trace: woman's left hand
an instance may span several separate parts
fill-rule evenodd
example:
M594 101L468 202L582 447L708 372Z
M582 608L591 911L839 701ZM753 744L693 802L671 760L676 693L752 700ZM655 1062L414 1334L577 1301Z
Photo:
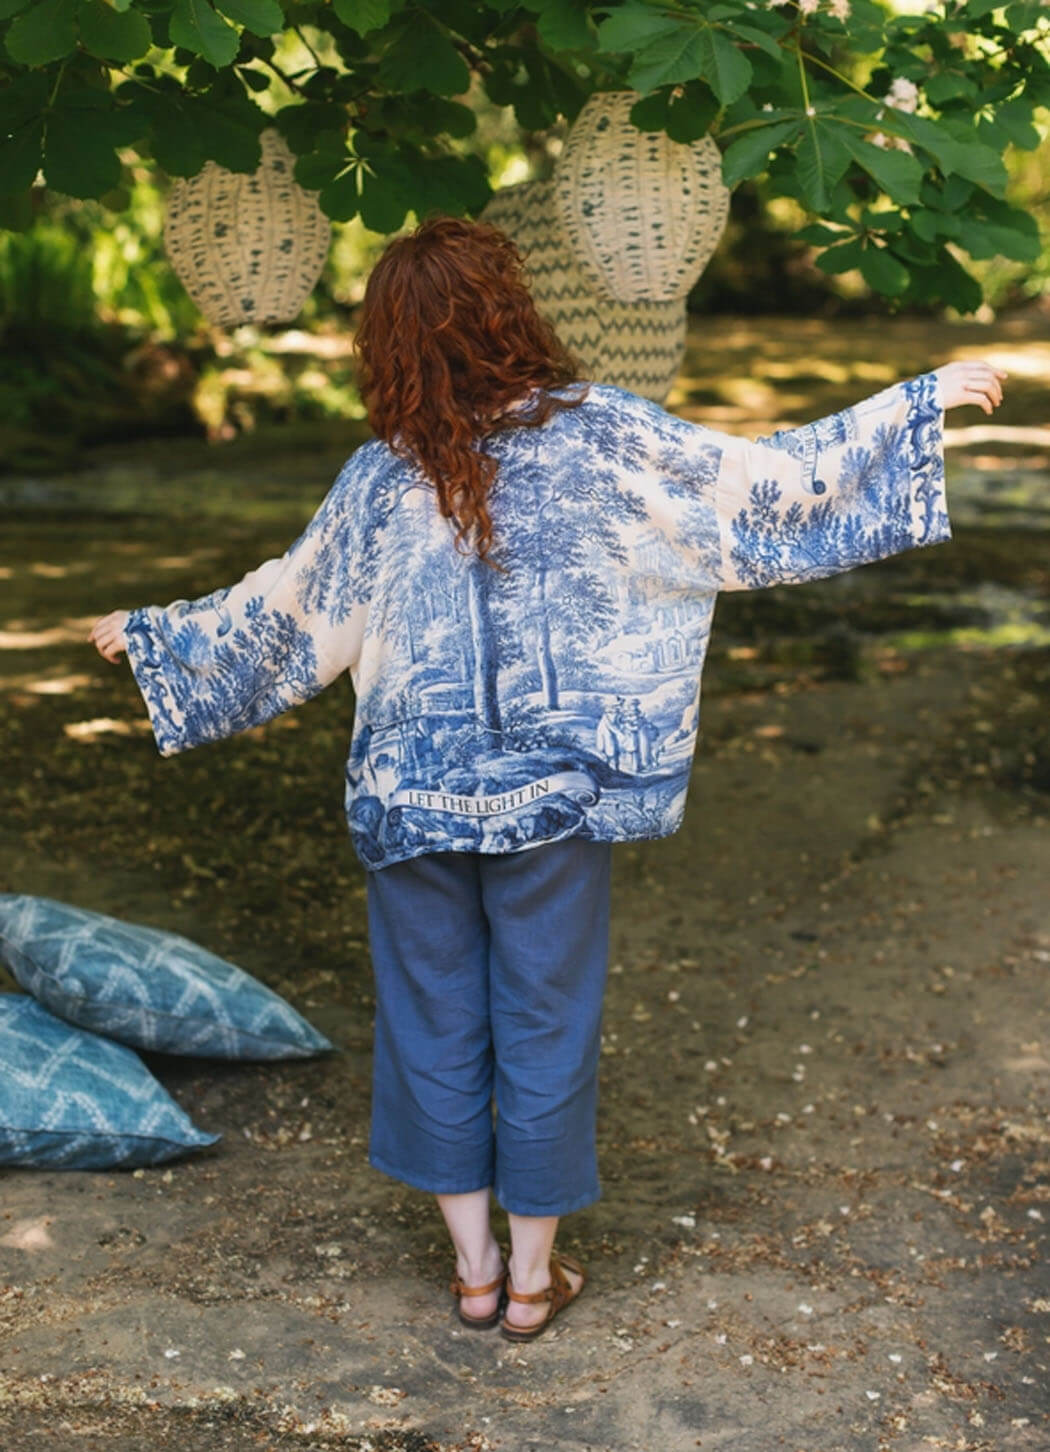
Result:
M121 654L126 652L125 627L129 617L129 611L117 610L97 619L88 638L104 658L111 663L117 663Z
M1003 400L1003 382L1007 377L1006 371L984 360L951 362L934 370L942 390L943 406L945 410L967 405L980 406L989 416Z

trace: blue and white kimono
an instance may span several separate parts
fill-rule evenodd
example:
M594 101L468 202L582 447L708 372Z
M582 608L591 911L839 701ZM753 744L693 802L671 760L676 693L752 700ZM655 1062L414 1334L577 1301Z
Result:
M377 438L357 448L298 541L239 582L194 601L135 609L127 624L128 655L163 756L264 723L350 672L357 703L344 783L347 817L355 849L369 870L433 851L513 852L572 835L601 841L670 835L681 823L699 722L700 681L717 593L817 579L951 536L944 494L941 393L934 373L893 386L834 416L753 442L688 422L621 388L592 383L582 406L557 412L543 426L514 428L488 437L483 446L500 460L490 499L497 569L460 550L424 473Z

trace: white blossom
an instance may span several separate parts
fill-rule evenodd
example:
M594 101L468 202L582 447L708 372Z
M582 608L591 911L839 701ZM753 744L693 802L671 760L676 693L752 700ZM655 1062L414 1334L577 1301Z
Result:
M912 155L912 146L906 139L895 136L888 136L880 131L868 135L866 139L872 144L883 149L904 151Z
M850 14L850 0L830 0L829 10L831 15L835 18L845 22L848 19Z
M803 15L808 15L813 14L819 9L819 0L798 0L798 4L799 12Z
M915 83L906 77L897 77L894 81L886 98L887 103L895 108L908 113L914 113L917 108L919 92Z

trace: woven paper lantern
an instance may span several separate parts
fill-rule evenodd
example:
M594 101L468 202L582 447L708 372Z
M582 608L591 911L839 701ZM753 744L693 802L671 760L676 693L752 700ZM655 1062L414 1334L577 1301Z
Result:
M586 378L618 385L660 403L665 399L681 367L685 341L686 315L683 301L625 303L609 299L593 289L581 273L561 231L552 202L552 182L528 182L499 190L480 217L505 231L516 244L527 262L530 290L539 311L548 318L563 343L580 358Z
M255 173L238 174L209 161L195 178L177 180L170 194L163 237L172 266L191 297L209 320L221 326L289 321L296 317L320 274L330 243L330 223L318 205L316 193L306 191L294 181L294 157L277 130L269 129L261 133L262 161Z
M730 195L721 178L721 151L707 135L691 145L673 142L664 132L641 132L630 121L630 110L640 96L634 91L597 92L589 98L569 132L554 172L554 201L563 231L584 276L598 290L620 301L683 299L707 264L725 229Z

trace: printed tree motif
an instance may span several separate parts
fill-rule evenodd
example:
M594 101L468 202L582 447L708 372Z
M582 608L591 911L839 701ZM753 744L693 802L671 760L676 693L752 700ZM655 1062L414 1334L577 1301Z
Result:
M212 741L267 721L294 704L307 700L321 689L313 640L299 622L284 612L266 610L261 597L252 597L244 607L244 624L216 644L189 618L167 641L156 634L146 607L131 611L126 629L130 659L141 661L145 697L152 711L158 744L162 750Z
M610 408L616 430L625 443L620 456L631 468L651 468L659 475L663 492L680 506L671 526L673 548L682 555L679 573L662 581L669 586L716 585L720 574L721 548L716 496L726 436L668 412L659 405L616 390L622 395Z
M473 695L474 713L497 743L501 728L498 694L498 660L490 611L491 569L465 552L453 557L453 528L435 540L432 517L437 505L429 483L402 498L373 491L373 518L381 520L388 556L397 561L397 567L372 583L372 609L384 623L384 631L395 654L408 664L403 679L415 685L468 682ZM469 635L461 635L465 618L469 624ZM410 590L403 589L406 578L413 582ZM462 668L462 677L455 676L456 663ZM441 661L441 671L435 671L434 661Z
M743 588L814 580L890 556L909 547L945 537L949 519L943 509L943 467L939 456L940 416L935 376L926 374L898 385L908 405L904 422L866 423L871 408L890 404L891 391L812 424L759 439L749 457L765 477L752 478L745 506L730 521L733 542L728 555ZM780 468L778 456L788 456L792 465ZM859 439L851 448L841 447L847 438ZM921 509L921 521L912 518L916 505Z
M473 652L473 689L475 714L492 736L492 746L498 746L502 728L499 704L498 685L499 660L490 605L492 567L475 558L471 563L467 573L469 614Z
M298 604L305 610L325 615L331 625L344 623L355 604L367 601L373 592L382 554L382 535L405 493L419 482L414 476L408 478L389 468L387 446L377 438L360 446L346 463L312 521L292 547L293 551L313 544L311 563L297 574Z
M556 418L541 438L533 437L511 489L493 491L500 523L499 561L509 572L499 580L500 612L528 623L544 706L560 709L557 641L583 643L596 637L614 619L614 601L605 579L605 566L624 565L628 558L618 525L645 521L647 514L641 497L619 486L619 471L598 461L643 454L644 439L601 410L583 410L571 430L561 430ZM478 637L481 652L495 645L491 637ZM519 438L516 448L524 455L526 445Z

